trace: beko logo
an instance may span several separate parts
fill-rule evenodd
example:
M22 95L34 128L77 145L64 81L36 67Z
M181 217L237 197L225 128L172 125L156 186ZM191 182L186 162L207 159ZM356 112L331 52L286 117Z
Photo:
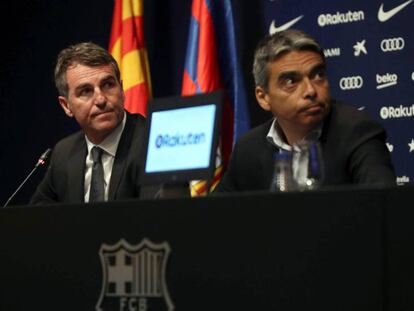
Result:
M400 105L399 107L391 107L393 106L386 107L382 107L380 111L380 115L382 119L389 119L400 118L413 117L414 115L414 105L408 107Z
M332 25L349 23L354 22L358 22L364 20L364 12L362 11L348 11L347 13L343 13L337 12L334 14L322 14L318 16L318 23L320 27L322 27Z
M382 40L380 46L382 51L385 52L389 52L402 50L404 49L405 43L404 39L401 37L397 37L399 38L390 38Z
M383 75L376 74L377 89L380 89L392 86L397 84L398 78L397 74L393 74L387 73Z
M348 77L342 77L339 82L339 85L342 90L349 90L358 89L362 88L363 84L363 78L360 76L350 76Z

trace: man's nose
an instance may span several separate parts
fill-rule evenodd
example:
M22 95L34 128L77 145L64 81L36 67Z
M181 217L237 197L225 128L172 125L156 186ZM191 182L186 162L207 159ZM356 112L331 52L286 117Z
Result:
M106 97L104 93L100 88L96 88L95 91L95 96L94 100L96 105L101 106L106 104Z
M312 99L315 98L316 94L316 89L311 80L307 77L305 77L303 81L304 85L304 98L308 98Z

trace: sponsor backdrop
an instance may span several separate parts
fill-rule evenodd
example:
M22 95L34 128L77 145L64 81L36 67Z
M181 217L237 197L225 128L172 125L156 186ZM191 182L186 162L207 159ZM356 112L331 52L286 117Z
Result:
M387 146L391 153L397 173L399 183L406 183L414 180L414 121L414 64L412 60L414 53L414 34L410 26L414 15L414 5L413 0L332 1L316 0L263 0L263 9L268 32L272 33L288 28L300 28L312 34L322 44L327 60L332 96L366 111L386 127L388 135Z

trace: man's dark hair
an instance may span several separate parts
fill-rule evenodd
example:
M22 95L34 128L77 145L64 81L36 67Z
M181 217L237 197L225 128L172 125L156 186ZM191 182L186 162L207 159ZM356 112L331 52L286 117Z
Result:
M91 42L83 42L68 47L62 50L58 55L54 72L55 84L60 96L68 97L68 86L66 76L66 74L68 67L78 64L93 67L105 65L111 65L111 66L119 83L121 81L119 68L116 61L109 52L100 46Z

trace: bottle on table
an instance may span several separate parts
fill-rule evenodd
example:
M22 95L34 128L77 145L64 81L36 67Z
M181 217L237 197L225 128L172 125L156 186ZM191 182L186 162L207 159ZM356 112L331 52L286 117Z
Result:
M292 153L290 152L281 150L281 151L274 154L274 170L273 175L270 186L270 192L286 192L295 190L295 183L293 178L292 167Z

